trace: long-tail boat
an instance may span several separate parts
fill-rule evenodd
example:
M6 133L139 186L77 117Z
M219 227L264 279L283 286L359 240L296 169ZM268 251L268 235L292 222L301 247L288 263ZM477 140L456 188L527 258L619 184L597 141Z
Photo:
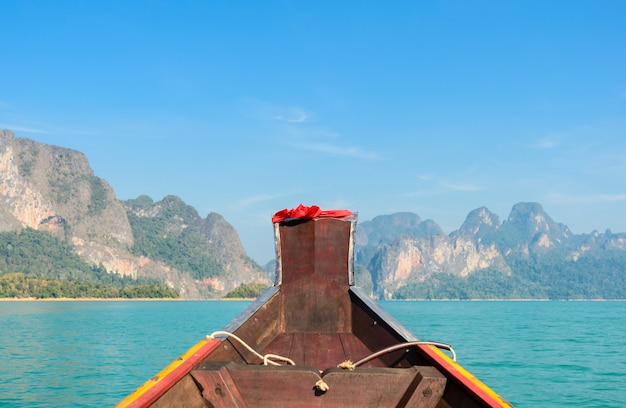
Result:
M454 351L446 344L420 341L355 285L353 268L356 215L346 210L321 211L317 206L278 211L273 218L277 257L276 282L223 329L208 336L118 404L117 407L423 407L511 407L509 403L454 361Z

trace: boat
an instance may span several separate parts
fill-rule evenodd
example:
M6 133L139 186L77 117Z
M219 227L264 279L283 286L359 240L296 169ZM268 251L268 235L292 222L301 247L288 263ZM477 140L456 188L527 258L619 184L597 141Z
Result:
M354 250L357 215L348 210L320 210L318 206L300 207L279 211L272 217L276 247L276 282L224 328L209 335L119 403L117 408L136 407L360 407L512 407L507 401L457 363L454 351L449 344L419 340L354 284Z

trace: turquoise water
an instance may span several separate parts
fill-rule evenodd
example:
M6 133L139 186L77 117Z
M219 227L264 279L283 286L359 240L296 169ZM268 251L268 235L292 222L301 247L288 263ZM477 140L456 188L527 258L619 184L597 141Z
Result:
M213 330L219 330L250 303L245 301L125 301L117 302L95 301L72 301L68 302L0 302L0 407L111 407ZM451 343L457 352L458 361L517 407L626 407L626 336L626 302L513 302L506 301L408 302L381 302L382 306L421 339Z
M610 302L472 301L465 302L383 302L384 307L410 330L423 340L438 340L451 343L457 353L458 362L517 407L626 407L626 302Z

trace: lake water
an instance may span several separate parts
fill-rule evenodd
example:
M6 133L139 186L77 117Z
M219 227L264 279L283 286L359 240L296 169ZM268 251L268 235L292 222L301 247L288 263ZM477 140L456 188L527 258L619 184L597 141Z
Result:
M37 302L22 301L18 302L0 302L0 407L105 407L114 405L206 335L220 329L248 305L248 301L71 301ZM397 302L383 301L381 305L420 339L445 342L453 345L461 364L517 407L626 407L626 302L478 301L441 302L415 301Z

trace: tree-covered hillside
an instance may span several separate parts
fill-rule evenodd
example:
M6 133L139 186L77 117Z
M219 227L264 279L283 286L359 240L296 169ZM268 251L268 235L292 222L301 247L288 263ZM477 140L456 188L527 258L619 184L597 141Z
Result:
M162 201L162 205L155 205L152 199L147 196L141 196L137 199L126 201L127 215L133 232L134 244L130 251L137 256L143 256L156 260L162 261L182 271L188 271L196 280L220 275L224 272L222 266L204 236L198 229L202 221L195 209L176 197L171 196L167 197ZM150 216L144 215L151 211Z
M422 221L415 214L403 213L377 217L372 221L362 223L356 253L356 264L370 274L374 296L383 298L420 299L626 299L626 233L598 232L577 235L572 233L566 225L556 222L545 212L540 203L515 203L506 221L500 222L500 218L484 207L471 211L460 229L445 235L430 220Z
M583 299L626 299L626 251L607 251L601 256L593 255L583 256L575 260L552 256L540 256L524 257L517 255L508 257L507 262L513 272L509 276L494 268L489 268L475 272L465 277L449 272L434 273L423 281L413 280L395 291L392 296L397 299Z
M178 297L177 292L158 282L142 279L136 280L107 272L104 268L89 265L76 255L68 244L46 232L27 228L20 231L4 232L0 233L0 297L20 297L53 298L63 297L76 298L85 297L120 298L133 298L140 297L147 298Z

